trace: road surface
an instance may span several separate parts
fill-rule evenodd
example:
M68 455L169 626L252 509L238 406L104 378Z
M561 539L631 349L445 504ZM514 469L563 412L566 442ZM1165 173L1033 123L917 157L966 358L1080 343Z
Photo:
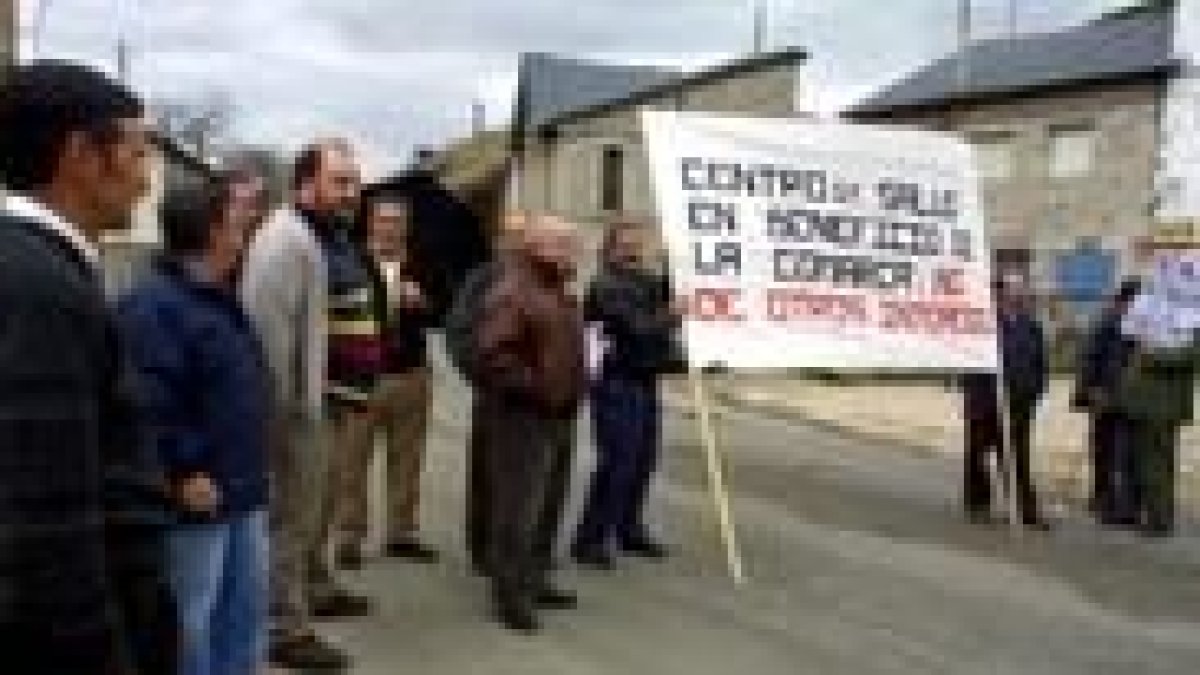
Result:
M750 412L725 411L718 423L731 470L734 502L750 583L736 590L727 579L692 421L673 413L668 426L666 469L653 508L677 555L665 563L628 562L614 574L563 571L562 580L581 594L578 611L548 616L543 634L533 637L513 636L488 622L485 587L467 572L461 533L466 412L460 390L443 386L433 430L424 519L431 539L449 558L433 568L378 561L350 581L379 598L380 614L371 620L328 626L329 633L358 657L355 674L488 675L884 675L1185 674L1200 668L1200 536L1193 524L1178 540L1151 543L1126 533L1100 532L1078 517L1069 517L1053 534L1011 538L1004 529L976 529L963 524L955 511L956 466ZM587 475L590 449L581 450L580 477Z

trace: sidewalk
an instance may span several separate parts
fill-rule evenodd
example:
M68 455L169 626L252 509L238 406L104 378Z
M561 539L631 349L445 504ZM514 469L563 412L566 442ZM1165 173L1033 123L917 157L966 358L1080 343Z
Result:
M862 384L829 384L815 381L764 375L756 376L716 377L710 380L709 390L719 403L793 417L930 456L961 457L963 442L961 396L957 391L933 385L900 383ZM1081 506L1090 489L1087 417L1069 409L1070 381L1056 380L1040 412L1035 432L1035 468L1043 484L1062 502ZM1182 497L1191 500L1200 498L1200 428L1186 427L1181 442Z

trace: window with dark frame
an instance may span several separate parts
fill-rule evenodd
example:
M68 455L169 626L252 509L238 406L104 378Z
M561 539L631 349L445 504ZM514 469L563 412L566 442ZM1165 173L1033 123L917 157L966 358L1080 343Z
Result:
M600 206L603 211L620 211L623 207L624 151L620 145L605 145L602 152L601 163Z

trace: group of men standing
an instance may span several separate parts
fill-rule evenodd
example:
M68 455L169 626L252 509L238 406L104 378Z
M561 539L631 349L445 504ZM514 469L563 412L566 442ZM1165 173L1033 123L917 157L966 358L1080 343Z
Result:
M1091 511L1105 527L1129 528L1151 537L1170 536L1175 526L1179 430L1192 419L1195 379L1200 369L1200 342L1195 337L1183 348L1165 351L1152 349L1123 331L1123 320L1143 286L1137 279L1125 280L1096 320L1081 348L1072 405L1091 417L1092 480ZM972 523L993 522L993 465L1006 491L1015 489L1016 511L1023 526L1040 530L1050 529L1037 496L1032 469L1032 438L1038 410L1050 384L1050 362L1044 330L1033 312L1029 291L1021 280L1011 278L995 283L1001 363L1000 375L974 374L963 377L966 427L965 508Z
M1093 485L1091 508L1100 522L1108 527L1133 528L1150 537L1170 536L1176 524L1180 429L1193 419L1195 379L1200 369L1200 343L1194 335L1184 346L1164 350L1147 345L1123 331L1123 322L1145 284L1136 280L1125 281L1096 323L1083 351L1074 398L1075 406L1092 415Z
M419 477L429 386L424 357L422 300L403 261L403 210L398 199L377 195L362 203L350 146L336 141L315 143L299 157L292 200L269 218L262 176L234 170L207 181L169 187L159 210L164 245L145 275L115 303L106 298L99 242L104 233L124 229L148 188L152 139L139 98L92 69L68 63L41 62L14 68L0 95L0 174L6 189L0 235L0 462L4 468L0 496L0 638L14 667L26 672L122 674L253 675L268 659L283 667L338 669L350 664L345 654L317 637L310 619L366 615L371 604L338 584L327 551L337 539L342 563L351 567L367 533L366 480L377 426L390 432L388 554L422 560L435 559L416 532ZM373 249L354 225L360 215L380 233Z
M431 403L425 333L437 320L419 284L412 247L408 211L401 195L362 189L354 149L341 139L315 141L298 155L286 204L271 212L262 175L235 169L205 181L169 187L159 211L164 247L144 276L115 303L106 298L98 244L104 233L124 228L148 188L152 140L141 101L121 85L84 66L41 61L14 69L0 95L0 176L8 192L0 219L0 638L9 661L59 675L253 675L266 663L297 670L343 670L349 655L318 635L314 620L369 616L373 604L341 583L338 571L364 566L370 529L368 479L380 431L388 440L384 555L423 563L439 559L420 537L418 513L425 429ZM534 632L539 609L574 607L576 597L550 583L574 463L575 421L584 399L591 393L600 460L571 553L580 564L611 569L615 552L661 558L666 550L650 536L640 515L658 455L658 378L677 319L662 279L639 270L640 228L619 223L608 238L604 269L581 304L573 291L580 252L573 226L552 216L513 213L498 253L458 292L468 324L461 368L475 390L468 537L475 569L490 579L497 618L510 629ZM587 324L607 347L589 368Z

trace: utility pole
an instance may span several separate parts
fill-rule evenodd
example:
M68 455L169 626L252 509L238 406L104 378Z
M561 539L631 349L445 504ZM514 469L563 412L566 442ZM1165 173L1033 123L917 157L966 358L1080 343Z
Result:
M768 24L768 9L767 4L768 0L751 0L753 16L753 52L757 54L762 53L766 47Z
M968 90L970 82L970 59L966 51L971 41L972 29L972 0L960 0L958 8L958 34L959 70L958 74L960 91L965 94Z
M4 40L2 58L6 60L5 66L18 63L19 40L17 0L9 0L0 4L0 11L3 15L0 19L3 23L0 29L4 33L0 36L0 40Z
M127 41L123 37L119 39L117 46L117 65L118 79L123 83L128 84L129 78L129 49Z
M486 129L486 105L481 99L477 98L472 102L472 134L480 134Z
M131 57L131 46L129 40L129 27L136 10L134 4L137 0L115 0L116 4L117 35L116 56L118 80L127 85L130 81Z

